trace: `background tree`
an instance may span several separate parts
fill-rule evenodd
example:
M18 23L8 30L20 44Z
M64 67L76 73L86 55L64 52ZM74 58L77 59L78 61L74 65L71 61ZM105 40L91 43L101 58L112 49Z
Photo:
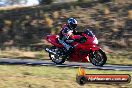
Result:
M85 0L78 0L78 2L83 2L87 0Z
M39 0L39 3L42 4L50 4L54 1L52 0Z
M111 2L113 0L97 0L101 3Z

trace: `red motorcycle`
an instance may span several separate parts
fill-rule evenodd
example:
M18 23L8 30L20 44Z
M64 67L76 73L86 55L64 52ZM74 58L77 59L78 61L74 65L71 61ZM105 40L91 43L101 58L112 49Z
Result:
M49 48L45 48L45 51L49 53L49 56L52 61L57 64L61 64L65 62L66 60L74 62L91 62L93 65L98 66L102 66L106 63L107 59L105 52L99 47L96 45L98 45L98 41L96 37L92 32L93 31L88 30L84 30L86 31L80 33L80 35L72 35L71 38L72 39L76 40L70 44L74 46L74 48L70 54L66 55L66 50L58 41L58 37L60 36L56 35L48 35L46 36L46 40L53 45L53 46Z

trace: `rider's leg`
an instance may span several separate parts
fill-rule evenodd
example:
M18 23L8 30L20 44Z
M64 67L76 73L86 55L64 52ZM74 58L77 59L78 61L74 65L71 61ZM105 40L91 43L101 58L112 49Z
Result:
M66 48L67 52L65 53L69 54L73 49L73 47L62 40L58 39L59 42Z
M59 43L60 43L68 50L71 48L69 47L73 47L62 40L58 39Z

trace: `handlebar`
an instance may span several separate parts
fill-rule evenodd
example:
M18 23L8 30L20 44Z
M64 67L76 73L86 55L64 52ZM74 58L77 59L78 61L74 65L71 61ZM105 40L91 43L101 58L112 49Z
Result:
M86 42L87 38L83 36L79 39L75 39L75 42L83 43Z

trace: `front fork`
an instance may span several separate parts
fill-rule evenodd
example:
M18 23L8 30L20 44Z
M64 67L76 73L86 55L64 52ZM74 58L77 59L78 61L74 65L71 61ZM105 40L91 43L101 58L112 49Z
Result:
M94 48L90 48L89 57L89 59L91 55L93 59L94 56L94 52L97 51L102 50L100 51L105 52L100 48L96 47Z
M99 47L93 47L91 48L90 49L89 56L93 55L91 56L95 55L93 53L94 51L103 50Z

